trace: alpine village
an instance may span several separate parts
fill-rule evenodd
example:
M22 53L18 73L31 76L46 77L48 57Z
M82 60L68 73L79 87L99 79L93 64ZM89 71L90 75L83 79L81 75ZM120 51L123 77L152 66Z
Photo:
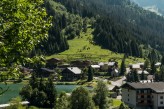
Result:
M0 109L164 109L164 0L1 0L0 3Z

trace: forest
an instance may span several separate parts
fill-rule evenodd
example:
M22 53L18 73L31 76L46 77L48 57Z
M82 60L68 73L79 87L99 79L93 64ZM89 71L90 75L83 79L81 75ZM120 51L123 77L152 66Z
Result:
M84 21L86 18L91 19L92 23L90 23L94 30L93 34L95 43L107 49L120 53L124 53L131 56L142 57L143 55L142 49L143 49L142 45L147 48L152 48L157 50L162 53L164 49L163 45L164 41L163 38L164 30L163 32L164 26L164 21L163 17L159 16L154 13L147 11L133 3L130 2L130 0L73 0L47 0L45 3L46 8L49 15L53 16L53 27L49 31L49 36L48 40L44 40L42 44L39 45L35 51L39 51L45 54L49 55L63 51L69 48L67 41L72 39L80 34L81 31L85 30L85 26L89 23ZM55 6L55 2L61 3L61 6ZM47 47L47 43L49 44Z

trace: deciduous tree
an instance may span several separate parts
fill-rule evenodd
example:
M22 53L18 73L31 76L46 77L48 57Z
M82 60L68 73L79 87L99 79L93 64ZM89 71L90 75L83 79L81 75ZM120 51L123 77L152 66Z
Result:
M82 87L79 87L77 88L72 92L71 97L71 109L94 109L94 107L93 103L92 98L88 90Z
M19 72L19 69L17 65L22 64L24 64L26 58L29 58L29 55L34 47L35 46L42 40L46 38L48 35L48 30L50 26L50 18L47 17L46 11L44 7L43 6L43 0L1 0L0 5L0 54L0 58L1 58L0 62L0 66L10 68L10 69L9 73L15 73Z
M108 98L107 93L108 95L108 90L106 84L102 81L98 81L97 86L95 89L95 96L93 97L95 104L96 105L100 108L98 109L108 109L109 107L109 102L107 96Z

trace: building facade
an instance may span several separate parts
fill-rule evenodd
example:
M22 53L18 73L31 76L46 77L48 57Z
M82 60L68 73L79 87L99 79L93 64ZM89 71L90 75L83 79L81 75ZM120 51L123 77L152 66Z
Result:
M155 82L147 83L143 83L137 82L139 83L127 83L122 86L122 101L129 105L129 107L131 107L137 109L164 109L164 82Z
M81 78L82 70L77 67L68 67L66 68L61 72L62 76L62 81L72 81L77 80Z

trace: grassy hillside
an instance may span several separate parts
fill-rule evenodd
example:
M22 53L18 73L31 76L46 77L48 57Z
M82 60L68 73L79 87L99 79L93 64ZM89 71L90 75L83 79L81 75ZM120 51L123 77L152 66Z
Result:
M80 59L86 60L90 60L98 62L106 62L110 59L114 59L120 63L121 63L122 57L123 59L123 54L121 54L115 53L106 49L103 49L99 46L94 44L94 42L92 40L92 35L93 29L89 28L88 29L86 33L82 32L81 32L80 36L75 38L76 39L70 40L68 41L69 45L69 50L67 50L61 53L52 55L51 56L47 56L47 59L54 58L58 58L63 59L67 61L75 60ZM143 59L139 58L129 57L126 61L127 64L132 63L141 62L145 61Z

